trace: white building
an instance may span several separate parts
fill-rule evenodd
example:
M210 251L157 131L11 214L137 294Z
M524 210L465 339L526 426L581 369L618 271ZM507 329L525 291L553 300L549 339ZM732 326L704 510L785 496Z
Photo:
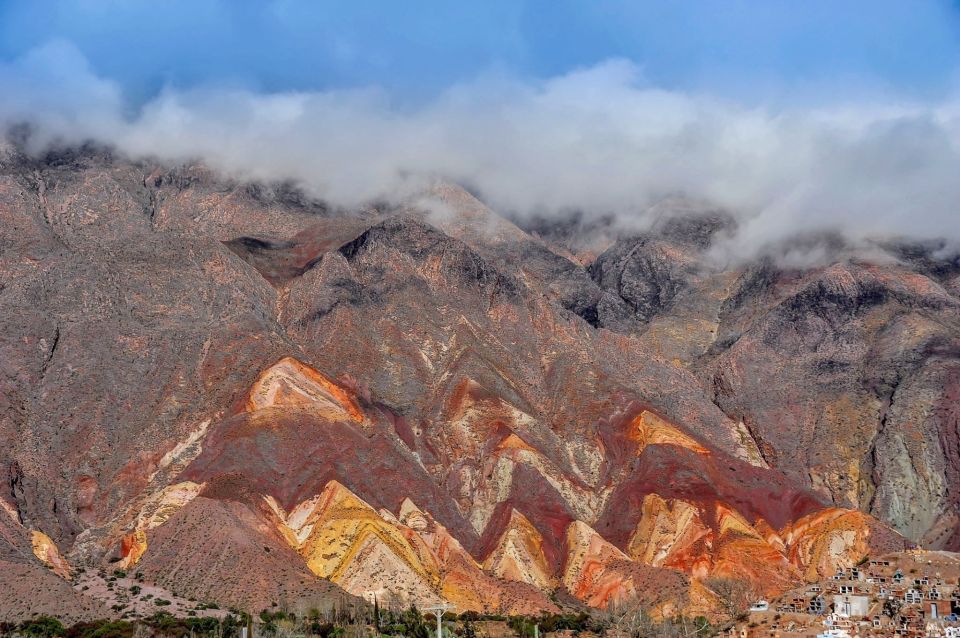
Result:
M845 594L833 596L835 613L840 616L845 617L863 617L869 614L870 596Z

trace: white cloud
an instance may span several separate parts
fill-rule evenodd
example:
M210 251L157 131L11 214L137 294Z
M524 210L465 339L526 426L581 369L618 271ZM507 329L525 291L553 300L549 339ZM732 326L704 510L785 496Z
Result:
M376 89L268 94L237 90L168 90L130 114L117 85L94 74L75 48L56 42L0 68L0 123L33 122L39 144L97 139L132 155L150 155L169 160L200 158L219 169L244 178L298 180L308 191L348 207L373 198L405 198L438 176L466 183L479 190L496 210L544 214L578 208L588 214L613 214L629 222L639 221L650 204L667 195L680 193L725 207L741 219L738 245L751 249L802 232L836 230L853 238L889 234L960 239L957 209L960 198L960 112L956 102L839 104L829 108L784 109L749 107L705 96L666 91L644 85L635 66L618 60L545 81L527 83L487 78L453 87L432 102L412 109L395 107L386 94Z

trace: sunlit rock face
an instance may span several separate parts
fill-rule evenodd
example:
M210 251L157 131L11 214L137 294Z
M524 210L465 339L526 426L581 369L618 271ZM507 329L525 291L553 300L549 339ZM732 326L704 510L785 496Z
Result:
M642 514L636 529L629 542L628 551L631 557L640 562L656 566L671 567L703 579L712 577L745 579L758 585L759 589L778 593L801 582L799 571L790 564L782 543L776 542L778 538L769 539L739 514L720 504L706 510L695 504L677 499L665 500L653 493L644 498Z
M563 584L572 595L590 606L604 609L632 605L638 603L651 610L654 615L667 617L682 613L695 612L699 607L699 602L691 600L691 584L688 578L677 571L652 568L632 561L620 550L605 540L585 523L577 521L568 526L566 542L567 556L563 576Z
M723 268L708 254L715 239L733 231L731 216L692 203L663 203L654 227L621 232L612 224L582 242L546 221L506 220L456 185L438 184L425 198L353 211L335 211L288 186L237 183L196 165L174 167L124 161L101 149L29 157L15 151L0 159L0 468L9 490L0 495L0 560L20 575L13 587L57 590L70 567L128 568L189 595L258 611L277 602L325 607L337 600L451 601L459 608L512 614L639 603L659 614L714 612L710 578L744 578L771 595L863 558L916 543L958 550L960 347L960 268L932 247L899 241L877 244L869 255L841 246L817 264L789 267L768 259ZM62 597L77 615L87 607L77 593Z
M304 558L308 567L314 574L332 581L352 593L359 595L371 590L383 598L395 596L405 602L427 599L437 603L440 599L433 593L439 583L439 568L429 551L418 551L413 545L422 540L406 537L398 527L385 519L369 505L358 498L338 482L331 481L320 495L299 505L290 512L285 523L296 541L296 549ZM396 591L384 592L382 584L391 582Z
M72 570L69 564L61 555L58 548L47 535L39 531L33 531L31 537L31 543L34 556L51 569L56 574L62 578L69 580L72 574Z
M271 408L306 409L318 415L333 421L342 420L363 421L363 415L354 398L343 388L337 385L315 370L290 357L286 357L263 372L250 391L246 408L250 411Z
M555 585L551 570L543 551L544 539L541 533L518 510L512 509L507 527L503 532L494 550L484 561L484 567L499 577L509 580L527 583L542 590L550 591Z
M713 530L703 522L698 506L685 501L673 499L667 501L655 494L650 494L643 498L641 517L634 532L631 536L626 550L630 557L645 564L656 566L675 566L684 568L696 576L705 577L709 574L712 561L714 538Z
M901 549L901 542L897 535L885 525L858 511L831 509L826 509L804 517L782 530L783 539L788 544L791 561L799 568L807 579L812 581L833 575L840 568L848 568L856 564L862 557L873 553Z
M567 556L563 577L564 585L575 596L592 606L605 608L609 605L630 600L636 593L634 585L629 576L622 574L616 569L617 565L629 565L629 559L624 553L606 541L586 524L576 521L569 526L567 534Z
M629 423L628 437L637 443L636 451L639 455L648 445L672 445L688 449L698 454L708 454L708 450L691 437L652 412L644 410Z

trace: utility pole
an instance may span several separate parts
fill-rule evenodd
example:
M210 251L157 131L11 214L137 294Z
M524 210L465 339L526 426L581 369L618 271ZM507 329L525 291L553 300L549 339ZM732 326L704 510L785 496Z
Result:
M454 606L445 602L436 606L424 608L424 611L430 611L434 612L437 620L437 631L436 638L442 638L442 626L441 621L443 613L452 609Z

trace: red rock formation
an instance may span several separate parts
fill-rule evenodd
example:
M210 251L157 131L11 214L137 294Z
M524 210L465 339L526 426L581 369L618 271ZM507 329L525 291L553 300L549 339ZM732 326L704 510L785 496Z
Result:
M567 556L562 581L569 592L590 606L602 608L627 605L638 601L651 610L655 616L671 616L692 609L688 598L690 581L677 571L650 567L633 562L621 551L606 541L585 523L577 521L571 524L567 532Z

